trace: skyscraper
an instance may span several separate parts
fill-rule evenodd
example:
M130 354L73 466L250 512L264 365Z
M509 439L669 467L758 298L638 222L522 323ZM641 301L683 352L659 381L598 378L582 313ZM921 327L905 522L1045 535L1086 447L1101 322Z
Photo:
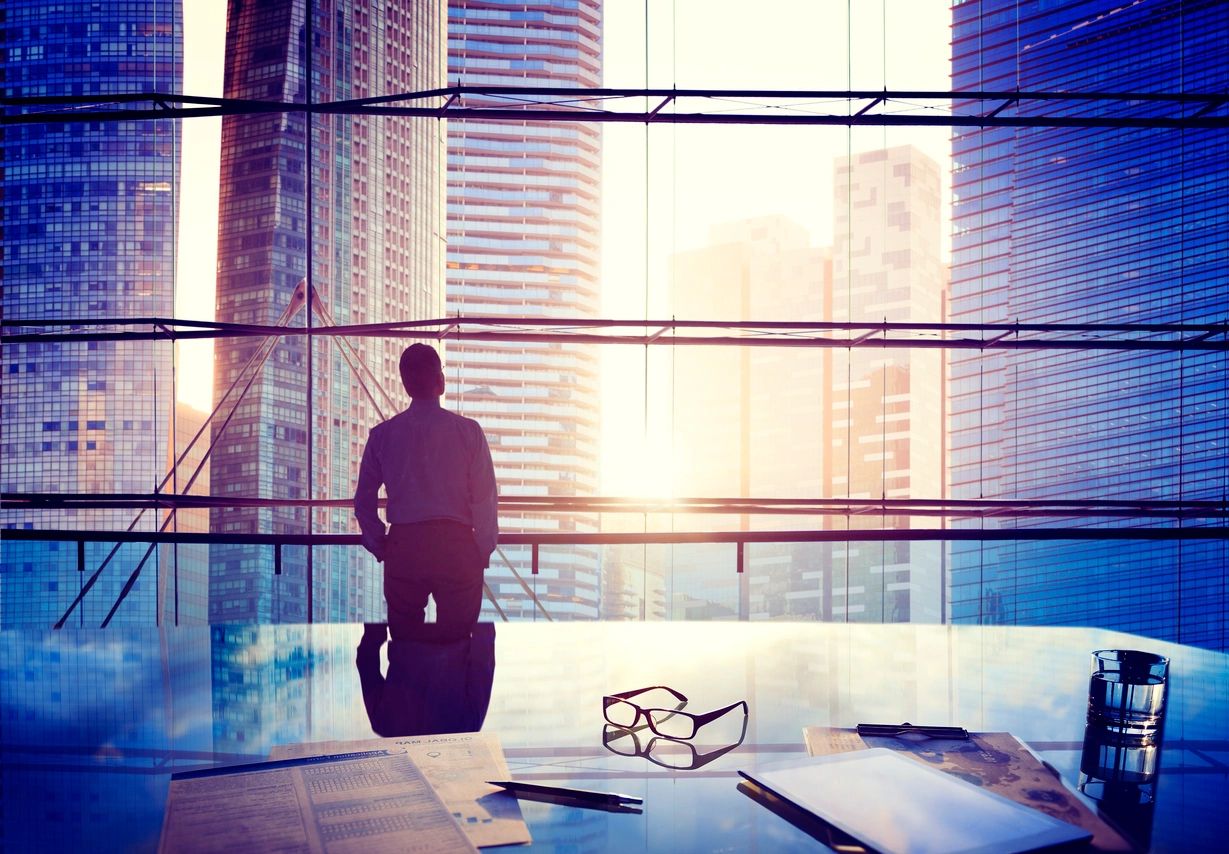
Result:
M442 142L440 125L431 119L291 113L228 117L223 124L219 234L218 320L304 327L310 312L312 326L400 321L442 316ZM310 353L304 336L286 336L268 351L261 339L221 339L216 350L215 401L226 399L213 430L212 486L214 495L298 500L350 498L367 429L407 405L396 366L404 341L376 339L316 339ZM298 0L268 3L231 3L228 14L225 93L229 97L315 103L440 88L444 80L444 21L438 4L422 0L387 4L365 0L325 0L308 4ZM301 621L308 619L308 565L315 619L378 619L384 612L379 566L359 549L317 549L310 563L304 549L286 548L279 575L268 547L214 546L212 556L210 620ZM303 533L309 530L309 512L302 506L228 508L212 514L214 533ZM345 507L313 510L311 528L316 532L352 531L351 512ZM309 301L306 287L309 265L315 294Z
M734 498L811 498L820 494L823 470L822 421L827 354L819 349L744 347L681 347L673 356L673 425L677 495ZM686 320L822 320L831 307L831 250L812 246L807 229L779 214L724 224L711 229L709 245L673 256L672 316ZM747 547L745 573L737 575L728 546L685 546L672 549L676 616L722 613L704 609L720 601L732 615L753 619L783 618L814 619L820 616L822 554L810 544L755 544ZM794 519L743 515L689 518L686 527L697 530L794 528ZM714 551L722 551L728 559L714 559Z
M172 316L180 126L169 119L137 122L92 121L10 125L3 129L3 313L6 320ZM5 492L152 493L167 471L168 428L173 397L170 348L166 343L101 341L77 344L7 344L3 347L2 488ZM143 6L90 3L76 0L51 5L20 0L6 3L0 21L4 50L3 89L6 97L107 96L147 92L179 92L182 80L182 31L180 2ZM5 543L0 551L0 625L50 625L63 616L84 582L72 543ZM98 625L107 615L147 547L135 544L121 548L68 624ZM2 510L2 526L125 530L136 511L84 510L32 514ZM154 622L156 557L146 565L113 621ZM94 574L111 547L92 543L86 547L86 576ZM147 512L138 528L156 528L157 515Z
M599 312L599 239L601 130L585 123L478 122L455 118L448 124L447 309L450 315L525 317L595 317ZM598 425L597 352L574 344L457 342L448 344L446 372L450 405L481 422L488 436L502 496L582 496L596 493ZM599 87L602 82L602 0L450 0L448 77L451 84L569 87ZM556 618L596 618L599 604L598 550L593 547L542 549L536 592ZM511 574L529 575L529 548L503 548L512 568L496 553L485 579L508 615L531 615L534 609ZM597 529L593 516L575 515L503 519L502 529L589 531Z
M832 320L840 322L940 322L946 276L940 253L940 188L938 164L911 145L858 153L837 162L835 174ZM829 454L825 462L827 495L857 499L938 498L942 482L942 361L938 350L852 348L833 355L833 387L828 406ZM935 543L853 542L832 548L830 618L838 620L880 622L938 622L942 615L942 550ZM855 517L848 527L908 527L911 519Z
M964 129L953 137L954 231L951 319L958 322L1223 322L1229 310L1229 245L1223 233L1229 214L1229 136L1216 130L1036 128ZM950 481L953 498L1068 499L1224 499L1229 469L1229 368L1223 353L1017 351L1000 353L955 351L951 366ZM1012 2L969 2L953 6L953 86L956 90L1168 93L1229 91L1229 7L1222 3ZM1222 542L1017 541L952 546L952 618L958 622L1093 625L1225 648L1227 545ZM1122 521L1081 519L1003 522L999 525L1122 525ZM1154 105L1133 104L1132 113L1147 116Z

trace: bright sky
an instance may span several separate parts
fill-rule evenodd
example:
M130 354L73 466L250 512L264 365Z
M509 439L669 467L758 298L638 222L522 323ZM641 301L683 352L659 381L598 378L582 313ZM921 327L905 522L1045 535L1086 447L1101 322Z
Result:
M767 214L785 214L808 229L816 246L831 244L833 161L847 153L913 143L934 158L947 176L949 130L942 128L910 128L643 126L607 124L603 133L603 316L667 316L671 258L675 252L704 245L711 225ZM949 89L949 0L841 0L761 0L755 4L706 0L652 1L645 4L607 0L604 27L605 84L610 87L666 87L816 89ZM670 487L660 481L667 442L654 428L661 395L643 392L644 352L642 348L606 347L602 348L603 444L603 494L663 493ZM213 319L220 119L193 119L184 124L176 316L184 318ZM222 94L225 2L184 3L186 94ZM207 411L211 406L211 346L207 343L181 343L179 398Z

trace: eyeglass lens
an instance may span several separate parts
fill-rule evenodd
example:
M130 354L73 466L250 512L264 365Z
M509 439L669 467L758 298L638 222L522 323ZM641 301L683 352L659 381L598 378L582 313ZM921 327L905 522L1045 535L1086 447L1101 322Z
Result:
M649 718L652 730L660 735L675 738L691 738L695 733L695 722L688 714L666 709L646 709L646 714Z
M636 724L638 716L638 707L630 703L620 700L611 703L605 707L605 716L608 721L617 726L630 727Z

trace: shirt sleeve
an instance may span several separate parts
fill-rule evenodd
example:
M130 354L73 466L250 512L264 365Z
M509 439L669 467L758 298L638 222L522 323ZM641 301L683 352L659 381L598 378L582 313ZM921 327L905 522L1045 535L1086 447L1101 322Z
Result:
M481 428L476 423L477 445L470 459L468 476L471 516L474 527L476 541L481 553L488 558L495 550L498 540L498 492L492 460L487 440Z
M385 548L386 527L378 512L378 494L384 479L377 450L374 431L369 436L363 452L354 499L354 514L360 526L363 546L378 560L383 561Z

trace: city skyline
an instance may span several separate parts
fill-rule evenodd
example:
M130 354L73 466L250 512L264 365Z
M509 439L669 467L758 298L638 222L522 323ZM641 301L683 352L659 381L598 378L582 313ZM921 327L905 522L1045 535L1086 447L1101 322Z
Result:
M213 203L196 194L201 120L98 123L15 120L6 129L5 315L42 322L121 315L323 326L497 314L539 321L661 319L658 344L548 344L522 328L514 341L443 340L448 406L478 419L491 436L504 499L646 497L634 511L542 511L508 500L505 533L683 533L683 538L632 550L553 542L504 548L521 575L561 618L718 618L1091 624L1224 648L1226 543L1183 528L1222 524L1223 511L1162 513L1159 502L1222 504L1229 485L1229 376L1217 330L1180 341L1029 341L1030 329L983 341L897 341L801 342L743 329L718 349L675 344L669 319L905 323L1223 323L1228 299L1229 170L1221 104L1209 101L1190 126L1097 127L1104 110L1150 119L1163 101L1087 105L1027 98L988 107L1019 126L739 127L561 120L532 125L291 111L230 116L215 144L222 162ZM833 19L806 56L793 29L762 55L772 16L716 16L701 3L609 10L592 0L551 15L517 0L385 5L369 0L281 0L280 7L234 4L226 57L226 95L303 103L421 90L453 83L694 86L817 85L1083 93L1102 87L1159 94L1229 91L1229 9L1158 0L1105 8L1089 2L971 2L943 10L944 43L897 54L910 3ZM406 404L395 362L405 339L350 336L221 337L206 352L168 341L113 342L5 344L5 492L128 505L188 478L174 457L201 416L178 405L205 396L204 410L251 381L242 407L231 398L214 419L208 493L234 505L207 511L218 564L212 620L360 620L380 614L379 568L360 550L238 538L350 532L353 474L367 429ZM25 21L7 47L21 84L130 92L132 77L106 78L110 54L154 55L154 87L178 86L179 32L191 31L194 75L205 43L171 5L152 20ZM199 550L127 544L73 622L140 619L192 621L201 607ZM111 546L21 542L5 541L4 618L50 623L61 614ZM125 530L137 512L4 510L6 527ZM709 536L762 530L872 531L882 542L790 546ZM1127 544L1077 531L1061 542L1030 534L1034 527L1166 528L1157 542ZM513 619L540 618L497 554L487 579ZM1087 507L1044 517L1035 502L1143 503L1099 518ZM896 529L954 528L944 546L893 540ZM54 76L81 70L55 51L81 52L96 73L80 82ZM137 535L174 518L156 498ZM219 248L201 236L213 208L221 211ZM873 505L899 499L920 508L908 519ZM781 567L797 565L812 574L796 589ZM202 511L184 511L176 530L193 531ZM831 10L799 10L798 29ZM705 499L676 514L669 498ZM453 10L451 43L444 18L414 15ZM201 351L218 367L201 382ZM889 99L884 111L924 109ZM93 176L84 196L73 175Z
M602 289L600 316L631 318L667 315L671 257L674 253L703 247L713 226L753 216L785 215L798 222L818 245L832 232L831 164L839 157L898 144L914 144L942 165L950 157L947 128L767 128L603 126L601 281L612 283ZM898 2L855 10L850 22L846 7L784 0L773 7L798 25L764 40L747 37L768 27L773 16L714 15L711 3L679 2L672 8L613 3L603 9L603 75L607 86L671 85L812 88L818 78L834 88L898 86L939 90L949 89L948 8ZM623 348L599 348L602 410L600 476L602 494L659 496L667 492L670 436L653 427L665 416L650 390L646 418L643 358ZM190 4L185 64L186 92L221 95L220 62L224 21L205 4ZM185 229L180 244L180 277L176 317L213 318L208 236ZM183 202L201 220L217 202L210 199L211 148L217 145L209 118L185 121L185 153L196 151L198 189L186 185ZM199 408L212 408L200 370L211 364L207 342L181 342L181 392ZM855 45L846 44L846 26L865 36ZM940 253L946 258L950 236L946 227L940 233ZM747 60L732 66L725 58L734 47ZM755 152L772 149L779 156L759 157ZM945 188L951 176L944 168L940 176ZM950 204L943 192L944 224Z

